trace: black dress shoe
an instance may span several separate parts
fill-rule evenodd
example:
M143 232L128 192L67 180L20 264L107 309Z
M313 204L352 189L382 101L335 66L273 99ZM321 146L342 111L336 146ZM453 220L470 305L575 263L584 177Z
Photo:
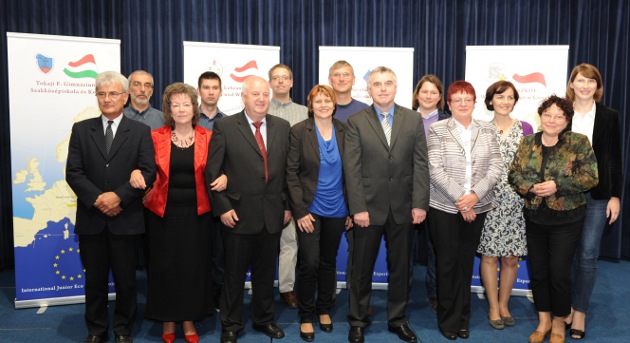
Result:
M460 329L462 330L458 331L457 336L463 339L468 339L470 336L470 331L467 329Z
M324 332L325 332L329 333L333 331L333 324L332 322L328 324L326 324L320 323L319 325L321 330Z
M416 335L406 322L405 324L402 325L397 327L388 327L389 331L397 334L399 338L400 339L407 342L414 343L418 340Z
M105 333L104 335L88 335L83 342L84 343L104 343L108 341L108 337Z
M458 336L457 335L455 332L444 331L440 330L442 335L446 338L450 340L456 340Z
M118 335L115 337L116 343L133 343L133 342L130 336L126 335Z
M363 343L364 341L364 335L363 330L365 330L361 327L355 326L351 326L348 336L348 341L351 343Z
M314 331L312 332L303 332L301 329L300 332L300 338L305 341L307 342L311 342L315 339L315 335Z
M271 324L263 325L258 325L254 324L253 327L255 330L263 333L269 337L272 338L279 339L284 337L285 336L284 331L280 328L274 323L269 323Z
M223 331L222 333L220 342L223 343L236 343L237 341L237 332L231 331Z

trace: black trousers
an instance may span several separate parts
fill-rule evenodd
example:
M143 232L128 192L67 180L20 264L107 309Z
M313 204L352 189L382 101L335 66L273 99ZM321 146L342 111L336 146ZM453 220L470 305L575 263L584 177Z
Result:
M270 234L265 228L259 233L250 235L233 233L230 229L221 225L224 246L226 265L220 301L220 316L223 330L237 332L243 329L245 325L242 317L243 307L244 284L248 267L251 267L251 279L253 291L250 307L252 321L256 325L266 325L274 322L274 280L281 232Z
M336 268L336 259L341 237L344 231L346 218L334 218L322 217L315 214L311 214L315 220L313 224L315 230L311 233L303 232L296 226L299 244L298 257L299 270L298 289L299 314L301 323L311 323L314 314L327 314L334 303L333 293L335 293L337 277ZM315 302L315 294L317 290L317 299Z
M367 327L370 323L367 313L371 295L374 266L380 247L381 239L384 234L387 251L387 263L389 276L388 281L388 291L387 314L389 326L396 327L408 323L405 313L409 295L410 256L412 251L413 223L396 224L390 210L386 223L381 226L371 225L366 228L358 227L353 228L352 265L351 281L349 295L349 306L348 319L351 326Z
M470 311L470 289L475 255L479 242L486 215L486 213L478 214L472 223L466 223L460 213L452 214L431 208L429 227L435 250L437 283L438 315L438 325L441 331L448 332L457 332L464 329L469 329Z
M580 240L584 221L584 219L571 223L547 225L535 223L526 219L526 229L528 248L528 263L530 275L530 283L536 308L540 312L552 312L554 316L565 316L570 314L571 308L571 280L570 276L573 258Z
M209 274L211 279L209 283L212 287L214 307L219 308L219 302L225 270L225 254L223 244L222 235L220 227L220 217L212 217L209 229L212 241L211 264L210 262L211 270Z
M107 228L102 233L94 235L79 234L79 244L81 260L86 271L85 276L85 318L89 335L104 335L108 333L109 325L108 302L108 286L110 268L115 282L116 297L113 321L113 327L115 335L130 335L136 313L137 305L136 277L137 251L139 235L112 235Z

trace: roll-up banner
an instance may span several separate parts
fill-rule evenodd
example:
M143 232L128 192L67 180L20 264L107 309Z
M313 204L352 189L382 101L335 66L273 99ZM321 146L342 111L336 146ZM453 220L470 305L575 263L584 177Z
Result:
M465 80L469 82L474 86L477 97L473 118L488 121L493 120L493 112L488 110L485 105L485 96L487 88L496 81L505 80L513 83L519 94L519 99L511 115L515 119L526 121L533 126L535 133L540 125L537 109L542 100L552 94L562 97L566 94L566 86L568 63L568 52L569 46L563 45L556 46L547 45L543 46L466 46L466 71ZM526 257L521 257L518 262L519 268L512 293L516 295L531 296L530 283ZM478 255L475 260L472 283L472 292L484 293L480 275L480 259Z
M95 92L95 78L99 72L110 70L120 71L120 40L17 33L7 33L9 82L12 183L16 294L15 308L23 308L84 302L84 282L85 272L79 257L78 236L73 235L77 199L65 180L65 166L68 149L68 141L73 123L100 115ZM110 293L114 293L114 284L110 281Z
M356 79L352 91L352 97L367 104L372 105L372 100L367 91L367 78L371 70L379 66L384 66L393 70L397 77L397 92L394 103L404 107L411 108L412 96L414 84L413 77L413 48L361 47L333 46L319 46L319 84L328 84L329 69L337 60L344 60L350 63L353 67ZM386 258L386 249L384 240L382 240L378 256L376 261L372 279L374 289L387 289L388 273ZM346 271L348 243L344 234L338 251L337 264L338 288L346 288Z
M259 76L267 80L269 69L279 63L280 47L276 46L246 45L196 42L184 41L184 82L197 88L199 76L206 71L216 72L221 77L222 85L222 95L219 101L218 106L221 111L230 115L241 111L243 107L241 96L241 87L244 80L249 76Z

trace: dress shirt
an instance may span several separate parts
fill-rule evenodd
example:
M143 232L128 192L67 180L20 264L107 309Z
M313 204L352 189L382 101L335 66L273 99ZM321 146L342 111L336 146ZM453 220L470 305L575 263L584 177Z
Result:
M261 120L262 124L260 127L260 132L262 136L265 145L265 149L267 146L267 138L266 121L266 117ZM245 110L245 117L247 118L248 124L254 135L255 135L256 129L256 128L253 124L254 122L247 113Z
M282 103L277 100L272 98L270 101L270 105L268 111L268 113L281 118L287 120L291 126L295 125L295 124L308 118L308 110L306 106L300 105L295 103L291 101L284 103Z
M386 111L381 111L380 109L375 106L374 107L375 110L378 116L379 122L383 122L382 121L384 118L384 116L380 113L385 112L389 113L388 118L387 117L390 128L394 129L393 128L393 125L394 109L395 106L393 105Z
M120 115L114 119L111 127L112 129L114 139L115 138L118 126L119 126L121 119L122 121L122 116ZM111 120L105 117L106 116L101 116L102 121L103 125L103 133L105 136L108 125L108 121Z
M214 122L218 119L222 118L226 116L226 114L222 112L217 107L217 111L214 117L210 118L204 113L201 111L201 107L199 107L200 116L199 120L198 125L205 128L209 130L213 129Z
M593 102L591 109L585 113L581 113L575 110L575 114L572 119L571 130L574 132L580 133L586 135L588 139L591 144L593 143L593 132L595 120L596 110L595 102Z
M141 112L134 108L133 106L129 105L123 109L123 113L130 119L141 122L149 126L153 130L164 126L164 120L162 112L150 106L146 110Z

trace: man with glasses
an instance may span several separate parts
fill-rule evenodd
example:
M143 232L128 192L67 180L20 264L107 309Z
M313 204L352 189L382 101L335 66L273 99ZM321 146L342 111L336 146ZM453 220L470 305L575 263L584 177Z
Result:
M129 181L132 171L140 169L148 188L154 183L156 170L154 150L149 127L128 118L121 113L128 98L128 80L119 72L107 71L98 75L95 81L97 98L101 116L74 123L71 132L66 169L66 181L78 197L74 232L79 238L80 255L85 271L85 318L89 334L83 343L99 343L108 341L109 322L108 305L108 285L110 268L115 282L116 302L113 319L113 329L117 343L131 343L131 333L137 306L136 278L135 271L137 259L137 239L145 230L142 198L145 190L132 187Z
M307 107L295 103L291 100L290 91L293 85L293 75L289 66L282 64L278 64L269 69L269 83L272 90L272 96L270 103L268 113L289 121L291 126L308 118L308 111ZM278 287L282 300L289 309L297 309L298 305L297 298L293 292L295 281L295 272L297 261L298 248L296 231L293 219L284 229L281 235L278 272Z
M129 88L130 102L128 107L124 108L123 112L128 118L147 124L152 130L164 126L163 112L151 107L150 101L154 88L154 81L151 74L143 70L136 70L130 74L128 79L129 83Z
M346 60L339 60L332 65L329 70L329 76L328 80L335 93L337 102L337 106L335 114L335 118L345 123L350 116L368 107L368 105L351 97L352 88L355 83L355 77L353 68Z

